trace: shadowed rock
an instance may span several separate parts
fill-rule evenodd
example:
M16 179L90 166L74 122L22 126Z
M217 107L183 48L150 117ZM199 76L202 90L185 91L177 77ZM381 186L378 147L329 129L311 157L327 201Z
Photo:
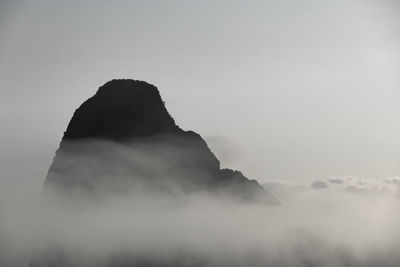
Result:
M112 80L99 88L96 94L83 103L75 112L65 132L59 148L45 180L45 190L54 189L59 193L82 192L92 194L128 191L137 189L171 194L196 192L200 191L221 193L248 200L261 199L270 203L277 202L254 180L249 180L239 172L227 169L220 169L220 163L208 147L205 141L195 132L183 130L176 125L174 120L167 111L156 87L143 81L127 80Z

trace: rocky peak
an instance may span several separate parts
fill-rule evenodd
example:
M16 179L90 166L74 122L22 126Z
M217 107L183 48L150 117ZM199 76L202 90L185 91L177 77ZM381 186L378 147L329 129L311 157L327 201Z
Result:
M143 81L129 80L113 80L108 82L99 88L96 94L83 103L75 112L68 126L63 138L65 140L88 138L98 138L112 140L128 140L137 137L146 137L158 134L171 132L180 130L166 109L159 93L156 87Z
M271 196L254 180L249 180L240 172L227 169L220 170L220 163L211 151L204 140L195 132L183 130L177 126L167 110L156 87L143 81L129 80L113 80L100 87L95 95L84 102L75 112L65 132L45 181L45 187L55 188L61 192L77 191L92 192L103 191L118 192L137 187L143 186L148 190L158 190L168 194L177 188L188 193L196 191L215 192L222 193L245 199L255 199L260 196L274 203L277 201Z

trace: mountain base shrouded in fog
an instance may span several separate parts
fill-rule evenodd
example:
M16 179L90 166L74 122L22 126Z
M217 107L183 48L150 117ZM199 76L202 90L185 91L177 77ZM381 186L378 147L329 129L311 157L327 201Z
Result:
M145 82L132 80L112 80L99 88L96 94L83 103L75 112L65 133L45 181L45 190L53 190L62 194L75 194L96 195L128 192L133 194L152 193L175 195L197 192L211 192L245 200L260 200L272 204L278 202L255 181L247 179L241 172L228 169L220 169L220 163L208 147L205 141L195 132L183 130L176 125L174 120L167 111L156 87Z
M138 203L157 203L168 206L179 206L196 197L236 203L255 203L273 205L280 203L254 180L249 180L241 172L228 169L221 169L219 160L213 154L201 136L194 132L181 130L167 111L156 87L143 81L127 80L112 80L99 88L96 94L83 103L75 112L65 132L59 148L47 175L44 186L45 196L54 197L65 206L83 207L89 203L99 208L109 201L131 202L134 206ZM138 255L116 249L102 264L96 261L96 256L90 257L90 265L102 266L203 266L205 260L198 254L183 250L169 259L158 259L154 256L139 253ZM68 254L72 250L55 244L39 250L32 258L31 266L70 266L81 265L84 261ZM114 209L107 209L111 214ZM84 258L89 256L80 255Z

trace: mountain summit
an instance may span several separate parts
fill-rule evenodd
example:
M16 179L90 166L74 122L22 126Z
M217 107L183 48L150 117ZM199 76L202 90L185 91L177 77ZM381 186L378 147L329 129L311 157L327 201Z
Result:
M121 79L110 81L100 87L95 95L84 102L75 112L65 132L45 181L45 191L54 190L63 194L82 192L86 195L107 193L138 192L150 192L172 194L199 192L216 193L247 200L261 199L270 203L278 202L270 195L254 180L249 180L241 172L228 169L221 169L219 162L200 135L191 131L184 131L178 126L168 112L156 87L143 81Z

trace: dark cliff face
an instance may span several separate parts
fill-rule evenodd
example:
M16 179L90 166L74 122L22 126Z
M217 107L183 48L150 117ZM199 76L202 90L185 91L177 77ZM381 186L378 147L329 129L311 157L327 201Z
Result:
M75 112L64 135L63 140L74 140L86 138L98 138L119 141L128 141L140 137L148 137L165 133L172 133L183 132L178 127L166 109L158 91L154 86L142 81L126 80L113 80L100 87L96 94L81 105Z
M161 192L169 194L186 193L202 191L225 194L244 199L251 200L260 198L272 203L277 202L256 181L248 179L239 172L226 169L220 169L220 164L201 136L191 131L185 131L178 127L166 109L158 91L156 87L143 81L127 80L112 80L99 88L96 94L81 105L75 112L67 128L45 181L45 190L54 189L60 193L79 192L86 194L91 194L128 191L138 191Z

